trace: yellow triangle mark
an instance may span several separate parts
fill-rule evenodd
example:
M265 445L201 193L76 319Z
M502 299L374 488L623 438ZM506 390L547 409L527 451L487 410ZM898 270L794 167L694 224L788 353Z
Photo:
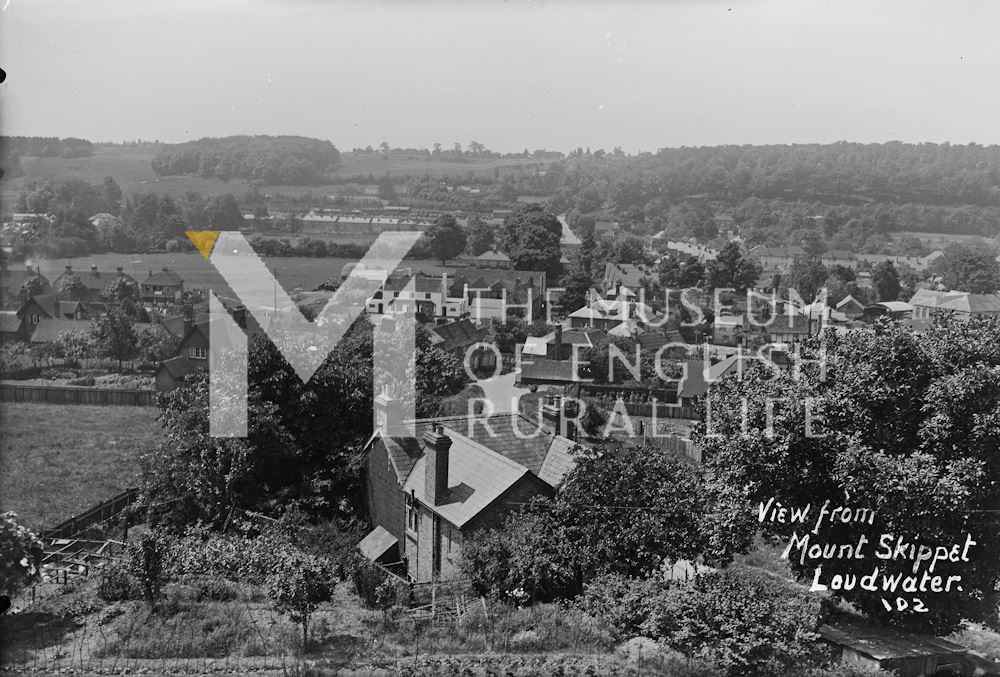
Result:
M219 234L220 231L186 231L186 235L192 242L206 260L209 258Z

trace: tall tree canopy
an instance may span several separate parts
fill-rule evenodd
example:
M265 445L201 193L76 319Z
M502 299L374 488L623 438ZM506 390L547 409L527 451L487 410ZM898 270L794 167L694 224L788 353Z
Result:
M967 562L937 561L933 575L961 575L960 590L885 594L856 588L838 592L862 611L886 622L946 634L963 619L990 619L996 611L1000 542L996 538L996 508L1000 501L1000 322L974 318L968 322L940 320L924 335L914 334L901 324L883 321L871 328L841 336L825 334L827 362L824 381L816 364L805 369L799 379L761 367L746 373L742 382L732 377L709 392L710 418L696 430L695 441L702 446L712 487L720 492L715 521L729 525L748 542L758 528L758 506L773 498L784 506L813 506L808 526L765 521L764 531L788 537L796 530L800 537L810 530L823 503L874 511L874 525L860 525L829 521L814 538L826 543L856 543L863 534L869 541L866 559L799 560L800 550L792 552L792 567L802 578L811 579L818 562L827 581L835 574L870 575L877 565L881 575L913 575L913 559L877 559L880 535L892 534L891 540L962 549L968 538L975 541ZM906 611L897 611L896 596L919 597L926 612L915 611L912 598ZM806 351L807 357L820 358L818 338ZM826 416L824 421L813 419L811 432L805 424L809 414ZM892 601L892 612L881 602L883 595ZM925 560L916 571L919 575L929 566Z

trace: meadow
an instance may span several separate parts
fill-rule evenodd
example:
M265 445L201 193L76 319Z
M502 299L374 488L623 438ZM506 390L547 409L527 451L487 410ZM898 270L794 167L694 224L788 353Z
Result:
M83 257L30 261L29 265L40 267L43 274L51 280L64 271L67 265L72 266L74 272L86 273L94 264L102 271L112 271L121 266L125 273L133 275L140 281L165 267L180 274L187 289L212 289L231 295L221 276L210 263L197 252L177 252L173 253L122 254L110 253L89 255ZM295 289L312 290L329 279L339 282L343 266L356 260L345 258L278 257L262 257L266 265L284 289L290 291ZM408 261L402 266L430 273L438 273L444 268L430 261Z
M162 192L181 197L190 190L209 196L231 193L239 197L252 189L252 182L240 179L225 180L190 176L157 176L149 164L157 152L153 146L97 145L93 156L69 159L61 158L23 157L21 161L24 176L3 182L2 200L14 200L27 184L42 179L80 179L97 185L106 176L112 176L119 184L126 195L142 192ZM335 181L390 175L397 178L416 176L460 176L492 180L496 171L511 171L544 169L552 162L526 158L493 159L489 158L433 159L427 156L397 152L385 156L380 153L344 152L340 166L330 174ZM262 185L258 188L266 194L282 194L290 196L313 195L322 196L333 192L338 186L332 184L315 186Z
M149 407L113 406L57 405L30 403L1 403L2 430L0 437L0 511L16 511L20 522L34 529L51 526L100 502L136 484L138 475L138 457L144 450L161 442L165 438L157 419L158 409Z

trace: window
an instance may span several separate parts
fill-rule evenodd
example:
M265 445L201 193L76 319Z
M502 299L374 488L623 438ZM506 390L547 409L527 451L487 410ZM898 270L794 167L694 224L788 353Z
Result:
M206 348L194 346L189 349L189 354L190 358L195 359L207 359L207 352Z
M39 324L39 315L35 314L31 315L30 316L30 324L35 325Z
M425 293L425 300L427 300L431 299L431 293Z
M406 527L408 531L419 532L419 511L416 502L411 494L405 495L406 513Z

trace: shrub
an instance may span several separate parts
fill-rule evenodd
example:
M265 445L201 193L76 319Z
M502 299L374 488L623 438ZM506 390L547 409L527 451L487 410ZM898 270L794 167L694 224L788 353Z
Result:
M197 601L230 601L239 598L238 590L232 583L216 578L200 579L194 583L192 593L192 598Z
M581 609L587 613L604 621L619 639L627 639L645 634L642 628L651 615L657 596L663 594L667 588L665 583L657 580L629 578L621 575L609 574L597 577L588 583L583 594L578 603Z
M172 556L172 541L166 534L155 532L146 532L138 539L129 543L125 553L124 564L131 577L137 582L141 590L143 599L154 608L160 596L169 572Z
M83 386L95 386L95 378L89 375L76 378L70 379L67 383L68 385Z
M139 598L142 594L137 582L129 572L124 564L120 562L112 562L101 569L98 584L98 596L105 601L112 602L122 601Z
M42 543L34 533L18 523L16 514L12 512L0 513L0 591L11 593L15 593L26 585L38 579L43 548Z
M309 617L319 604L330 599L333 583L330 563L318 557L295 551L286 551L281 554L271 575L268 579L266 587L278 613L288 614L293 621L301 625L303 654L307 651Z
M818 641L817 629L828 613L823 600L764 574L738 569L699 575L686 584L672 583L653 598L652 611L641 628L650 636L661 639L690 657L716 663L728 676L780 674L793 668L800 669L829 660L828 650Z
M378 609L383 608L380 603L382 599L379 589L389 577L388 572L358 554L350 565L350 577L356 593L365 607L371 609Z

